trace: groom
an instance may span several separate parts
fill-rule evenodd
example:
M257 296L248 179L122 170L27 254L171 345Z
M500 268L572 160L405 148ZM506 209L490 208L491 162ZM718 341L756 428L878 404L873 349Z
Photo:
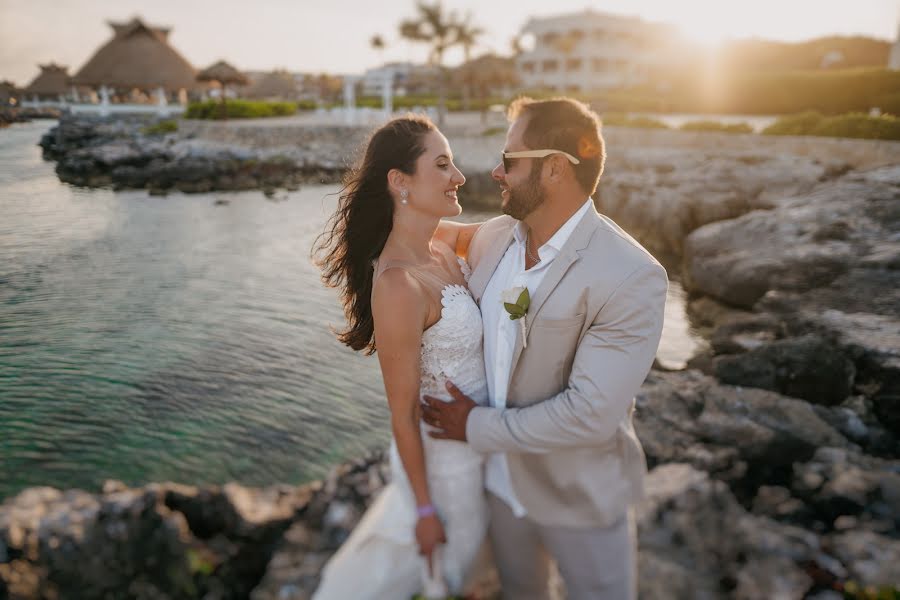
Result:
M491 406L481 408L448 382L454 401L447 403L425 396L424 421L437 428L435 438L462 440L488 455L485 482L491 514L490 537L505 599L548 599L548 559L555 559L571 600L636 598L636 534L631 504L642 497L646 463L633 427L634 396L650 369L660 340L667 286L666 272L654 258L611 220L596 213L592 200L606 156L597 115L580 102L565 98L543 101L520 99L511 105L504 158L491 174L501 186L503 215L484 224L470 244L468 255L473 271L468 286L481 307L484 331L484 354Z

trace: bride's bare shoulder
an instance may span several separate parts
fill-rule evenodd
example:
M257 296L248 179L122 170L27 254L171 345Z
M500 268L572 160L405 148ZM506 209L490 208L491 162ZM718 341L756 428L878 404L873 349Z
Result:
M423 291L418 280L400 265L387 265L376 277L373 283L372 296L372 312L376 323L397 325L399 320L417 325L421 330L421 324L427 315L426 303L423 298Z

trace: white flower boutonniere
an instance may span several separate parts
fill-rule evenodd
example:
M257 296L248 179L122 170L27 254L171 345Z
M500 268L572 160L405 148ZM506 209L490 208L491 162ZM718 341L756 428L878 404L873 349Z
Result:
M520 320L523 348L527 347L526 330L526 315L530 305L530 295L527 287L514 287L502 292L501 296L505 310L509 315L510 320Z

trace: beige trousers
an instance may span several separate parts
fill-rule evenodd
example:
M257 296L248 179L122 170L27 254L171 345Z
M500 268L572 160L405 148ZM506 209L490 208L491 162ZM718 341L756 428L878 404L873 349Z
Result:
M637 597L636 586L637 545L633 511L629 510L618 522L609 527L575 528L539 525L526 517L517 518L505 502L488 491L487 495L490 514L489 535L495 562L500 575L503 599L512 600L549 600L548 578L551 557L555 562L565 584L567 600L633 600Z

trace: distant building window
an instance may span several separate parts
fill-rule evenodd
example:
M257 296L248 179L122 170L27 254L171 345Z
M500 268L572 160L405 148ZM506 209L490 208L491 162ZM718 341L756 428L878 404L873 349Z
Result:
M592 70L595 72L603 72L608 69L607 60L600 58L593 58L592 61Z
M527 62L523 62L521 65L522 70L527 73L534 73L535 69L535 65L534 62L529 61Z
M558 67L558 61L554 59L544 60L542 63L542 72L553 72L557 71Z
M579 58L571 58L566 60L566 71L577 71L581 70L582 66L582 60Z

